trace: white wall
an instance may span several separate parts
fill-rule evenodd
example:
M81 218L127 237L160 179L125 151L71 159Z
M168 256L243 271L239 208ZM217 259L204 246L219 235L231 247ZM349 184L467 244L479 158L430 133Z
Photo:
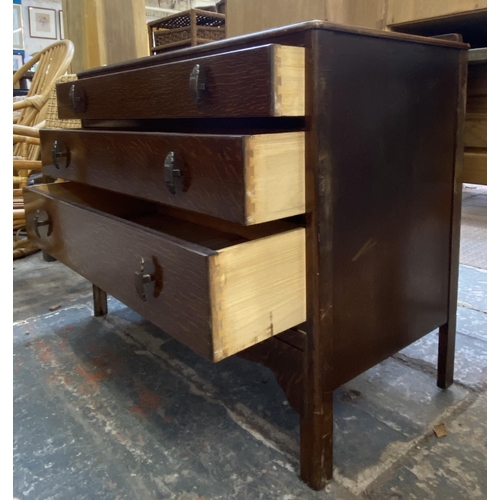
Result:
M30 37L29 21L28 6L52 9L56 9L56 31L57 39L60 39L58 11L62 9L61 0L22 0L24 36L25 52L25 62L31 58L33 54L58 40L51 39L33 38Z

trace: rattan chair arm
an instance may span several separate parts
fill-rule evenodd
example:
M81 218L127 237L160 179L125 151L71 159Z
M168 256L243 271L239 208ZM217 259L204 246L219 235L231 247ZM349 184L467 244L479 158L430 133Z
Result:
M15 144L23 142L29 144L36 145L40 145L40 139L37 137L32 137L23 135L15 134L13 136L13 143Z
M34 137L38 138L39 136L39 129L44 127L37 127L39 126L33 127L27 126L14 124L13 127L13 133L15 134L24 136L29 137ZM45 124L45 122L41 122L43 123L39 125Z
M15 111L29 107L32 107L39 111L43 108L48 99L48 93L45 94L32 96L20 101L13 103L13 110Z

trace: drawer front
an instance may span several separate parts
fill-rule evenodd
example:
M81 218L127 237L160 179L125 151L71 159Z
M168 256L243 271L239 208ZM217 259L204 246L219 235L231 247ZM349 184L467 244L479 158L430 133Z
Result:
M52 177L75 181L248 225L265 222L305 213L305 132L267 134L251 136L196 135L126 132L110 132L75 130L46 130L41 131L43 173Z
M62 183L29 188L24 190L28 237L43 249L207 359L217 361L305 321L305 229L296 228L250 241L216 232L212 235L209 229L158 214L148 215L148 204L126 197L70 183ZM201 234L204 241L217 246L217 251L193 240Z
M271 44L217 55L209 56L84 79L57 85L58 112L61 119L77 118L86 119L152 119L171 118L305 116L305 86L305 48Z

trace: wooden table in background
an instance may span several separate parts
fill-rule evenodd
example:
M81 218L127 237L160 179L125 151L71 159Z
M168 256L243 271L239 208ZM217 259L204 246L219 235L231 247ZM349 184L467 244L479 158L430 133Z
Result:
M467 105L465 137L465 150L463 180L465 183L480 184L487 185L487 49L471 49L469 53L468 84L467 93Z

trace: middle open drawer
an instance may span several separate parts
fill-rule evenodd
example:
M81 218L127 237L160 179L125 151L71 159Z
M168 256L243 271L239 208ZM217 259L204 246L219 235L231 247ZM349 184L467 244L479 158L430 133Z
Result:
M274 133L254 135L213 135L44 129L41 133L43 171L47 175L86 184L247 225L257 224L305 213L305 132Z

